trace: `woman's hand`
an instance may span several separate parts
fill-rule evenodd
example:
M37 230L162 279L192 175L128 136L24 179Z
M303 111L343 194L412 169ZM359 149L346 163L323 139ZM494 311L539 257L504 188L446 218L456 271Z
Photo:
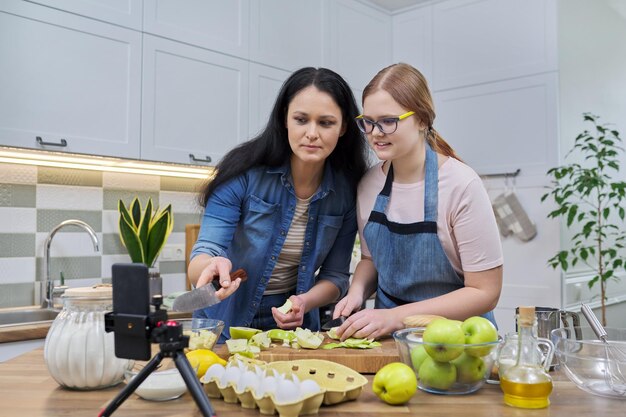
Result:
M389 334L404 327L402 322L398 317L397 313L394 314L394 309L365 309L350 316L346 320L337 330L337 334L343 342L349 337L374 339Z
M285 314L281 313L275 306L271 309L273 317L279 328L286 329L294 329L297 327L302 326L304 316L306 309L305 300L301 297L297 295L293 295L288 298L292 303L291 311Z
M364 296L353 293L348 292L348 294L336 304L333 314L333 320L341 316L348 317L354 312L360 310L364 302L363 297Z
M229 259L222 257L212 257L206 267L202 271L198 279L196 287L200 287L211 283L215 279L219 279L221 287L216 293L217 297L222 300L233 294L238 288L241 282L240 277L233 281L230 278L230 272L232 268L232 264Z

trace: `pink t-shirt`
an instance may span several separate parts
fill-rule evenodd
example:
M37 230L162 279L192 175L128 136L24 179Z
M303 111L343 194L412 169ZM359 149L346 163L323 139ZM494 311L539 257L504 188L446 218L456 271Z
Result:
M437 233L446 254L456 272L477 272L503 265L502 247L496 222L490 200L480 178L470 167L455 159L449 157L438 169L439 181ZM412 223L424 220L424 180L409 184L393 183L391 195L386 211L387 216L390 221L401 223ZM363 235L363 230L374 204L376 197L383 188L386 178L381 162L367 171L358 186L357 217L362 254L371 256Z

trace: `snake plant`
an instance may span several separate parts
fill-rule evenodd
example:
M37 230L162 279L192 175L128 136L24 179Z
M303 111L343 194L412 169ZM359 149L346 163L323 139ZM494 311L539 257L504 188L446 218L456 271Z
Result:
M120 214L119 221L119 234L122 243L127 250L131 258L132 262L144 264L151 268L163 248L173 228L173 216L170 203L166 208L153 210L153 205L151 197L147 202L145 210L142 210L141 204L138 198L134 198L128 209L122 200L118 200L118 209Z

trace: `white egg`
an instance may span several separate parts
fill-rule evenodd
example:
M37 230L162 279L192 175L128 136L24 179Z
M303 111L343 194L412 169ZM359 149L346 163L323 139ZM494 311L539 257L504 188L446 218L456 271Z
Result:
M233 384L232 385L236 384L239 379L242 372L237 366L233 366L226 368L224 373L220 379L219 386L223 388L229 384Z
M262 379L256 392L258 397L268 394L275 393L277 388L278 382L274 376L268 376Z
M317 382L313 380L307 379L308 380L303 380L300 384L300 393L302 397L318 393L322 390Z
M298 384L292 381L285 379L278 384L275 394L275 398L277 403L293 403L297 402L300 398L300 390Z
M225 367L219 363L215 363L208 368L205 374L202 379L202 382L208 382L212 380L220 380L223 375L225 371Z
M247 390L257 390L259 384L259 380L255 372L249 370L242 373L237 383L236 387L238 392L243 392Z

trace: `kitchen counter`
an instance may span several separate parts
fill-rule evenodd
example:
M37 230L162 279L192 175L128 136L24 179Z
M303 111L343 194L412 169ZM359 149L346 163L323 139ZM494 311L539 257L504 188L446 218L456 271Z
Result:
M537 417L558 416L576 417L581 416L624 416L626 401L609 399L585 393L557 372L553 375L555 379L554 388L551 398L552 405L548 409L534 410L521 410L504 405L500 388L496 385L487 385L475 394L460 396L442 396L418 392L406 406L389 406L378 399L371 390L372 375L366 375L369 382L357 400L332 406L322 406L318 416L348 417L365 416L402 416L409 415L482 417L487 416ZM120 390L121 386L95 391L71 391L60 388L48 373L44 363L42 348L0 364L0 407L2 417L75 416L96 416ZM171 416L202 416L188 393L179 399L166 402L149 402L132 395L113 415L117 417L132 416L160 417ZM212 399L211 402L218 416L261 416L258 410L245 410L238 405L228 404L221 400Z

